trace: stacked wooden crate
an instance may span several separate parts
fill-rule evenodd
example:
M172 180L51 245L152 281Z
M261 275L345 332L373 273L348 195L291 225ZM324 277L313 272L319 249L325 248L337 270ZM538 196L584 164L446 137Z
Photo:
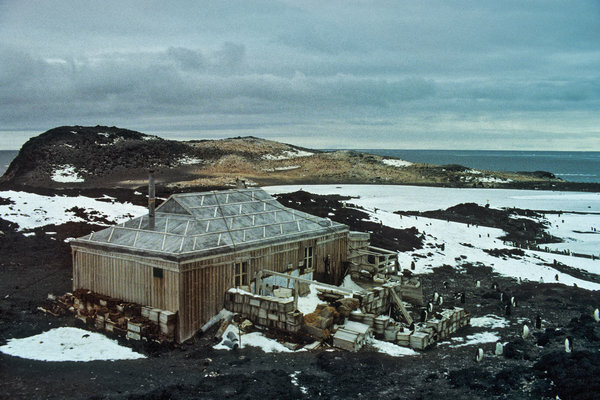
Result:
M415 330L411 333L405 332L399 332L397 335L397 344L402 345L408 345L414 349L423 350L439 340L443 339L454 333L459 329L469 324L470 318L470 314L462 308L455 307L441 312L442 318L434 318L418 324L415 326Z
M225 308L235 313L238 313L258 325L277 329L293 333L299 332L302 327L302 314L294 310L294 302L293 298L284 298L258 295L232 288L225 295Z
M174 337L177 318L177 313L123 301L86 290L81 289L76 291L70 297L72 304L65 304L68 308L73 310L78 318L87 324L92 324L96 329L108 332L113 334L126 336L128 339L139 340L143 338L161 341L165 340L172 341Z

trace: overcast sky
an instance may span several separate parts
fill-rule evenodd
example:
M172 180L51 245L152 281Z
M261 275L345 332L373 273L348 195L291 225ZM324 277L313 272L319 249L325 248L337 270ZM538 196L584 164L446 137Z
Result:
M600 150L600 1L507 0L441 1L188 1L50 1L0 0L0 131L0 147L17 148L26 137L60 125L112 125L175 138L214 138L251 135L317 148L356 148Z

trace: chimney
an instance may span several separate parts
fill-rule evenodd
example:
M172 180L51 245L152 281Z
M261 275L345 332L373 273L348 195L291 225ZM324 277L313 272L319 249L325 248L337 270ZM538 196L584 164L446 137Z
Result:
M153 173L153 170L149 170L148 189L148 199L149 221L148 227L151 231L155 229L155 185Z

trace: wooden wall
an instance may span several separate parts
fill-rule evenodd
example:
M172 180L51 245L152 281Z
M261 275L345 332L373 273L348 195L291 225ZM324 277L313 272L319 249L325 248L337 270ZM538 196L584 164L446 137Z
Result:
M120 299L171 311L178 312L177 341L183 341L193 336L206 322L223 308L225 292L234 285L234 262L248 261L249 280L253 280L256 272L265 269L281 272L298 268L300 262L304 257L304 247L313 246L315 277L329 283L340 284L343 265L347 255L347 231L330 235L270 246L185 262L180 265L164 260L123 254L117 252L94 250L73 245L73 289L83 288ZM163 278L153 277L153 267L163 269ZM325 258L330 255L330 275L325 274Z
M80 247L73 247L73 290L82 288L123 300L175 312L179 310L179 273L177 269L177 264L163 260L126 255L121 253L88 249ZM162 269L162 278L153 277L153 267Z
M195 334L200 328L206 322L223 308L225 292L234 285L233 279L234 263L238 261L249 261L249 278L253 280L257 271L265 269L281 272L291 269L298 268L299 262L304 258L304 246L313 246L315 275L324 275L325 271L324 258L329 254L332 261L332 275L329 280L336 283L341 282L342 264L346 260L347 242L347 231L322 237L308 239L301 241L269 246L186 263L181 265L180 298L180 330L181 340L185 340Z

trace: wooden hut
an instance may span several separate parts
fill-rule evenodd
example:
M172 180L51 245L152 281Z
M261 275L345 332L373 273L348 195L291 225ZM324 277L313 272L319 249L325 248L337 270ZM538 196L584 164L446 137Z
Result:
M172 195L154 211L152 199L149 214L125 222L72 241L73 267L73 289L88 289L101 294L177 313L176 339L181 342L191 337L213 316L223 308L224 294L229 288L249 285L256 272L263 269L283 272L295 269L313 269L315 278L339 284L347 254L349 228L345 225L285 207L264 191L257 188L241 188L222 191Z

